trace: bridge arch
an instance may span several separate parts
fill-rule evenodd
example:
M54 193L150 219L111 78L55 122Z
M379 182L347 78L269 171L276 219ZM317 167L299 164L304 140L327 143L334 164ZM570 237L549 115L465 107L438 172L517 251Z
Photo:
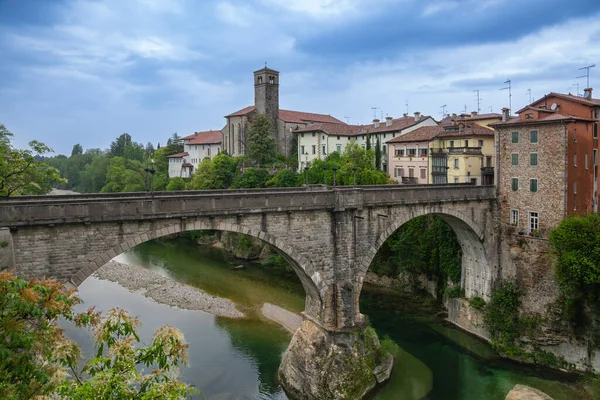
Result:
M488 300L492 287L492 267L489 261L484 245L485 234L483 228L479 225L468 215L456 209L448 207L426 207L399 214L394 218L385 230L379 234L362 257L358 260L356 278L357 287L356 304L356 310L359 309L359 298L366 275L376 254L390 236L406 223L415 218L427 215L435 215L441 217L452 229L455 233L462 250L462 260L461 285L467 298L478 296Z
M99 254L90 262L75 273L68 281L73 287L77 287L92 274L115 257L129 249L147 241L182 232L197 230L212 230L245 234L261 240L272 246L291 266L300 280L304 289L306 297L305 304L305 313L319 320L322 315L323 306L322 295L325 289L325 284L322 280L317 268L293 246L280 238L256 228L242 224L219 221L199 221L175 223L167 227L129 237L117 245Z

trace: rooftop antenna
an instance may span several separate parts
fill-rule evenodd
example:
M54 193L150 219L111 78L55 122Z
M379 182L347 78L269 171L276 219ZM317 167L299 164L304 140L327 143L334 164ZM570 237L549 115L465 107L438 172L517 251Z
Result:
M373 111L373 119L377 119L377 115L376 114L378 109L380 109L380 107L371 107L371 108Z
M446 114L445 110L446 110L447 105L445 104L439 107L442 108L442 118L444 118Z
M529 104L533 103L532 102L532 94L531 89L528 89L527 92L529 96Z
M493 113L493 106L489 106L490 112L491 113Z
M583 76L576 77L576 79L583 78L585 77L587 80L586 84L586 88L588 88L590 87L589 76L589 70L594 67L595 67L595 64L587 66L578 69L581 70L586 70L586 75L581 75Z
M342 117L346 119L346 123L349 124L349 122L351 118L351 117L346 116Z
M571 85L571 87L576 86L576 94L577 96L581 95L579 93L579 83L575 83Z
M512 103L511 105L512 99L511 85L511 81L510 79L506 81L505 80L504 84L508 84L508 86L500 89L498 90L507 90L508 88L509 94L509 113L512 109Z
M380 120L384 121L383 120L383 112L384 111L380 110Z
M464 112L463 110L464 114L467 114L467 106L465 103L464 108Z
M408 115L409 111L409 103L407 99L406 101L406 112Z
M267 68L267 61L265 61L265 68Z
M477 90L472 91L477 93L477 112L479 113L481 112L480 105L480 92L481 91Z

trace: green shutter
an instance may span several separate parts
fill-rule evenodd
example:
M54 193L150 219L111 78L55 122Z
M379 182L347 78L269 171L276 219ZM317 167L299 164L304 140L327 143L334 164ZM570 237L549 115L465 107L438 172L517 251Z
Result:
M511 154L512 161L512 165L515 166L517 166L519 162L519 155L516 153L512 153L514 154Z
M512 189L513 191L517 191L518 189L518 178L512 178Z
M533 143L538 143L538 132L537 130L533 130L531 131L530 132L530 142Z
M512 143L514 144L519 143L519 132L512 132Z
M537 153L530 153L530 165L533 166L537 166L538 164Z
M537 192L538 190L538 184L537 179L530 179L530 191L533 192Z

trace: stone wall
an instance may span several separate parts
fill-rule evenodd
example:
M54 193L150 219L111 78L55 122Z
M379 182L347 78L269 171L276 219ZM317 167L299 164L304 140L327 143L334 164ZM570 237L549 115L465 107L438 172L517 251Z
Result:
M8 228L0 228L0 269L7 267L10 269L14 268L16 264L15 263L13 247L13 243L12 236Z

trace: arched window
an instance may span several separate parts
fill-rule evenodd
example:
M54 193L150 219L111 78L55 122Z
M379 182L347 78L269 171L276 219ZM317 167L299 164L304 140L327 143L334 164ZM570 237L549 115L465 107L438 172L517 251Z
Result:
M269 78L269 82L270 84L274 84L275 79L274 76L270 76Z
M263 82L263 77L261 76L259 76L257 80L258 85L259 84L262 84Z

